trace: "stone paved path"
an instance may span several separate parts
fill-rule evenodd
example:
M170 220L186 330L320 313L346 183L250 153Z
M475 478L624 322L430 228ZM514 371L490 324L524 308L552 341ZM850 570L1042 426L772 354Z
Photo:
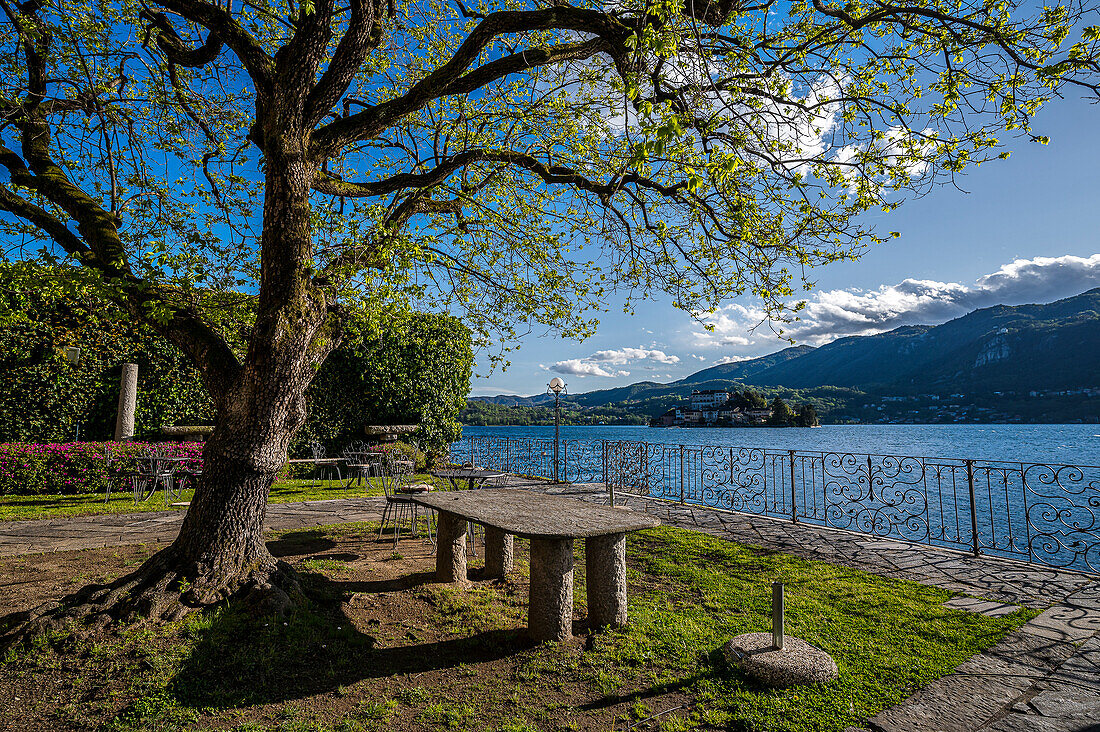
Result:
M977 610L1016 605L1045 609L1043 613L993 647L868 722L874 732L1100 732L1100 581L1080 574L933 549L805 525L645 499L621 497L617 504L651 513L667 523L790 554L941 587L966 596L992 600L997 604L962 601ZM165 542L174 538L183 516L182 511L0 523L0 556L125 544ZM379 497L278 504L269 506L267 529L290 529L379 519L385 499ZM608 502L601 484L551 486L539 481L511 478L510 485L568 494L598 503Z
M182 510L11 522L0 522L0 556L82 549L131 544L152 544L172 541L177 534L184 515ZM385 497L340 499L270 504L265 525L268 530L283 530L305 528L330 524L380 520Z

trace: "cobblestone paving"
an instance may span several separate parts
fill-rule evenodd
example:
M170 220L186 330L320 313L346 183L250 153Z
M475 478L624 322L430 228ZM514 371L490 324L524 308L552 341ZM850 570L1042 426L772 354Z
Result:
M105 547L118 545L167 543L174 539L185 514L182 510L11 522L0 522L0 556L4 556ZM380 520L385 497L369 497L270 504L265 524L267 530L283 530L305 528L330 524Z
M965 596L994 602L977 602L960 598L952 602L971 610L996 612L1005 604L1045 609L1043 613L985 652L966 661L956 672L925 687L901 704L876 716L868 725L877 732L1100 732L1100 582L1084 575L922 547L811 526L621 495L616 505L651 513L668 523L772 550L944 588ZM183 511L0 523L0 556L127 544L167 542L177 534ZM383 497L274 504L269 507L266 528L280 530L380 519ZM571 495L604 504L609 497L599 484L550 486L544 482L513 478L508 485Z

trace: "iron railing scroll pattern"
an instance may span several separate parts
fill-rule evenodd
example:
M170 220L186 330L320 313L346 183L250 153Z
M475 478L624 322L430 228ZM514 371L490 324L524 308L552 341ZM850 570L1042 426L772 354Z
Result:
M877 537L1010 558L1043 565L1100 574L1100 467L869 454L661 444L633 441L562 440L558 474L572 483L601 483L618 494L654 498L841 529ZM451 459L523 475L553 478L553 441L543 438L468 438L452 445Z
M1100 471L1100 467L1091 466L1039 465L1021 465L1022 501L1029 559L1045 565L1072 568L1084 566L1093 572L1100 572Z

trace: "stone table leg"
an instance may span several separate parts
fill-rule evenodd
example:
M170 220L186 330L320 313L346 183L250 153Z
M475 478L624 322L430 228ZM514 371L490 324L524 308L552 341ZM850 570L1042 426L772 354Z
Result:
M532 538L530 553L530 584L528 629L530 637L536 641L554 640L559 641L572 636L573 575L573 538Z
M593 629L605 626L617 627L625 624L627 617L627 601L625 551L626 544L624 532L585 539L586 563L586 585L589 627Z
M466 538L467 521L463 517L441 510L438 517L437 532L436 581L446 583L467 581Z
M485 565L484 578L504 578L513 568L513 536L495 527L485 526Z

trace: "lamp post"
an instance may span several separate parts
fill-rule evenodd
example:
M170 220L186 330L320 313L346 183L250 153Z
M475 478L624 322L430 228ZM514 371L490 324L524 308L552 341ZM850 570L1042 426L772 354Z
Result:
M555 483L559 482L559 453L560 431L560 398L562 394L567 393L567 384L559 377L554 377L549 383L547 389L547 394L555 397L555 423L554 460L554 479Z

